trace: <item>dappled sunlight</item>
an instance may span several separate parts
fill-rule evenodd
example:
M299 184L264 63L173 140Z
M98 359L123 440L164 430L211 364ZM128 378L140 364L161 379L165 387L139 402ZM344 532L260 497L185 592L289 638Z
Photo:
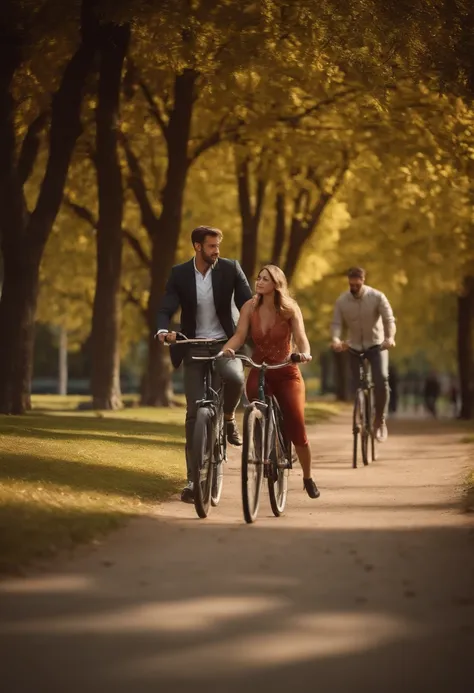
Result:
M256 633L244 636L233 636L224 641L196 645L165 653L159 651L153 656L142 658L118 667L117 675L134 677L171 676L177 679L207 679L216 675L233 674L254 669L283 666L311 660L353 654L379 647L391 641L421 635L422 630L407 619L386 614L370 613L339 612L335 613L316 613L295 616L279 624L276 632ZM182 666L183 660L187 666Z
M0 633L21 633L25 634L40 633L44 635L58 634L62 635L93 634L109 634L141 632L174 633L212 630L229 621L253 617L287 607L287 603L284 599L262 595L250 596L207 597L171 602L148 602L120 610L106 611L89 615L68 616L56 618L25 621L18 624L5 624L0 627Z
M95 581L91 576L77 575L56 575L39 576L33 577L26 579L11 579L0 582L0 593L9 594L22 594L26 595L43 594L58 594L77 593L89 591L94 585Z

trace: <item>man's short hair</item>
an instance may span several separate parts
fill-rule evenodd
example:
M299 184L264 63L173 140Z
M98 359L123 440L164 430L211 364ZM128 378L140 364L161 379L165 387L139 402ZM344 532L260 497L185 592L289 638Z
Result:
M191 239L193 246L198 243L203 244L206 237L209 236L214 238L218 238L220 242L223 237L222 231L220 229L208 226L199 226L194 229L191 234Z
M347 275L349 279L365 279L366 275L365 271L363 268L359 267L351 267L348 271Z

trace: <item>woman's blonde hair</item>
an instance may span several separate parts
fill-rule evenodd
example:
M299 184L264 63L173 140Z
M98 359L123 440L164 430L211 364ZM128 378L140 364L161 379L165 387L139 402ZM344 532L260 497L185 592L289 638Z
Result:
M295 312L295 301L291 298L286 277L284 273L278 266L271 264L267 264L260 269L259 276L263 270L267 271L275 286L275 290L274 301L276 310L286 319L292 318ZM258 296L257 301L257 308L261 305L263 300L263 296Z

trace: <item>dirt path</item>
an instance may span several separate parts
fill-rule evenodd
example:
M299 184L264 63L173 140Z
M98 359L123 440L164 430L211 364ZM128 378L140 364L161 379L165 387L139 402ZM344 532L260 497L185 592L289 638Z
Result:
M469 517L459 513L459 486L468 462L468 448L458 443L460 435L428 422L395 422L379 462L367 469L350 470L350 420L344 417L311 431L322 497L313 502L302 493L301 474L293 472L287 515L277 520L271 516L266 498L257 525L245 527L241 517L237 460L230 465L222 506L206 521L195 520L192 507L173 501L163 506L156 517L135 522L97 548L80 551L74 560L35 577L0 583L0 623L1 688L6 693L177 693L242 692L400 693L467 693L474 689L471 660L474 649L474 529Z

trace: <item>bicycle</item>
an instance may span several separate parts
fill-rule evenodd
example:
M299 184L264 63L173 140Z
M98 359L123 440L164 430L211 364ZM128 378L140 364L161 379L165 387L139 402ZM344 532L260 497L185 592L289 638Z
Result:
M243 441L241 474L243 513L247 523L254 523L258 514L263 479L267 478L270 503L273 514L278 517L283 514L287 502L289 472L292 468L292 443L284 436L282 412L274 395L265 395L265 371L272 369L279 369L301 361L300 354L292 354L286 362L273 365L255 363L252 359L244 355L235 354L238 358L260 371L259 378L258 399L251 402L245 409L243 427Z
M223 407L223 382L217 388L213 387L215 361L222 356L222 351L215 355L197 356L191 356L193 360L207 362L204 374L204 393L202 399L197 402L197 412L192 444L191 457L191 463L193 475L194 504L197 515L203 519L207 517L211 506L215 507L219 504L222 493L224 477L224 464L227 460L227 446ZM179 338L175 343L179 345L188 344L208 349L225 341L199 338L189 339L181 333L176 333ZM163 343L170 345L167 341Z
M375 436L375 432L373 427L374 397L374 386L371 379L367 356L367 352L371 351L375 349L380 349L380 345L375 345L364 351L359 351L349 347L346 349L351 353L359 358L359 385L356 391L354 402L353 417L353 469L357 468L358 446L358 439L360 435L362 461L365 467L369 464L369 441L370 439L371 457L371 462L376 461Z

